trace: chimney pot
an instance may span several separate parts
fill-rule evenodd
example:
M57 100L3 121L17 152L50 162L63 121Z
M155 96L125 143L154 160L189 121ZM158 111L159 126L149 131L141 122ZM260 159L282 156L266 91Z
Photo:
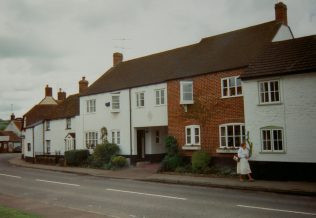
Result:
M122 62L123 60L123 54L118 52L114 52L116 53L113 53L113 66L115 66Z
M285 25L288 25L287 16L287 6L282 2L278 2L280 3L275 4L275 20L281 22Z
M11 115L11 121L14 120L15 120L15 116L13 112Z
M82 77L82 80L79 81L79 92L80 94L85 92L88 88L88 84L90 83L86 80L85 81L85 77Z
M46 84L45 91L45 97L52 97L52 88L47 85Z

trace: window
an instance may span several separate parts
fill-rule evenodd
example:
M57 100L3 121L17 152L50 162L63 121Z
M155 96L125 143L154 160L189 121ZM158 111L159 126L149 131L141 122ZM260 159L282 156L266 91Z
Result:
M222 81L222 97L229 97L240 96L242 95L242 91L241 80L239 77L230 77L226 78L223 78Z
M89 148L93 148L91 149L95 148L96 144L97 146L98 140L98 132L86 132L85 134L86 138L85 136L86 147Z
M27 143L27 150L30 151L31 151L31 143Z
M94 99L90 100L87 100L86 103L87 108L87 112L90 113L96 112L96 100Z
M120 131L118 130L113 130L111 131L112 135L112 143L114 143L118 145L120 145Z
M50 129L50 121L48 121L50 120L46 121L46 131L49 131Z
M283 134L283 129L281 128L262 128L261 131L262 147L262 151L267 152L282 152L284 151Z
M140 92L136 93L136 103L137 107L144 107L144 92Z
M120 95L118 94L112 94L111 98L112 102L112 112L118 112L120 109Z
M193 104L193 81L181 81L180 84L180 104Z
M165 89L157 89L159 90L155 90L155 93L156 105L164 105L165 103Z
M280 101L280 97L279 82L278 80L274 80L272 81L267 81L259 82L259 92L260 104L275 103L281 102Z
M223 148L237 148L242 144L240 143L245 142L245 128L244 124L239 124L235 123L237 124L228 124L220 125L220 147Z
M66 138L65 141L65 150L67 151L71 150L75 150L75 139L71 138Z
M157 129L156 134L156 138L155 136L156 142L158 145L160 142L160 133Z
M185 131L186 139L186 145L191 145L189 146L196 145L200 145L200 126L198 125L192 125L190 126L186 126L185 129L186 133Z
M51 140L46 140L46 153L49 154L50 154L51 150Z
M67 118L66 121L66 129L71 129L71 118Z

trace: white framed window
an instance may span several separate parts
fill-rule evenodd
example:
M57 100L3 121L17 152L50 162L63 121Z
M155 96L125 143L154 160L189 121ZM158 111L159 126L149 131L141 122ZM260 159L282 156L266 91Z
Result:
M98 143L98 132L86 132L85 135L85 143L87 148L93 148L91 149L95 148L95 147Z
M92 113L96 112L96 99L90 99L92 100L88 100L87 99L86 104L87 113Z
M234 77L229 77L221 79L221 83L222 97L229 97L242 96L242 89L241 80L238 75Z
M111 103L112 101L111 106L112 112L119 112L120 108L120 95L118 94L112 94L111 97Z
M284 147L283 132L283 128L277 127L263 127L265 128L261 128L261 137L262 151L265 152L284 152Z
M186 142L186 146L200 146L200 126L198 125L189 125L191 126L186 126L185 129Z
M259 82L259 94L260 104L279 103L280 101L280 84L279 80L272 80L270 81L263 81Z
M165 89L159 89L155 90L155 104L158 105L165 105Z
M31 151L31 143L27 143L27 151Z
M180 81L180 104L192 104L194 103L193 98L193 81Z
M71 129L71 118L67 118L66 121L66 129Z
M51 140L46 140L46 153L49 154L50 154L51 150Z
M120 145L120 137L121 139L120 135L120 131L118 130L113 130L112 129L111 134L112 143L114 143L118 145Z
M243 123L231 123L229 124L223 124L219 126L220 142L220 147L223 148L239 148L242 142L245 142L245 127Z
M50 129L50 121L48 119L45 123L46 125L45 129L46 127L46 131L49 131Z
M160 142L160 134L159 130L156 130L156 134L155 138L156 144L159 144Z
M145 100L144 97L145 96L144 92L137 92L136 95L136 106L139 107L144 107Z

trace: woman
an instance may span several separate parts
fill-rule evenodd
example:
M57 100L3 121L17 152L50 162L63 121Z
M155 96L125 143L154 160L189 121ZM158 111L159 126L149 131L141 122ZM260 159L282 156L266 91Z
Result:
M243 181L243 175L248 175L249 182L250 181L254 181L250 174L251 172L250 166L248 161L249 157L249 150L246 146L246 143L242 143L238 151L238 156L240 159L240 160L237 164L237 174L240 174L240 181Z

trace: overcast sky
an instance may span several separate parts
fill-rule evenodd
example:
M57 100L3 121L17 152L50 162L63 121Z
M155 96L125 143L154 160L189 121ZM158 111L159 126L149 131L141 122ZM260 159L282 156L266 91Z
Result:
M117 51L122 52L125 60L127 60L199 42L201 38L210 36L274 20L274 5L277 0L158 0L58 0L0 0L0 118L9 119L11 112L11 105L16 116L21 116L44 97L44 88L48 83L53 89L53 95L55 96L60 87L68 94L78 93L78 82L84 75L90 83L92 83L112 66L112 54ZM288 9L288 20L295 37L316 34L316 0L283 0Z

